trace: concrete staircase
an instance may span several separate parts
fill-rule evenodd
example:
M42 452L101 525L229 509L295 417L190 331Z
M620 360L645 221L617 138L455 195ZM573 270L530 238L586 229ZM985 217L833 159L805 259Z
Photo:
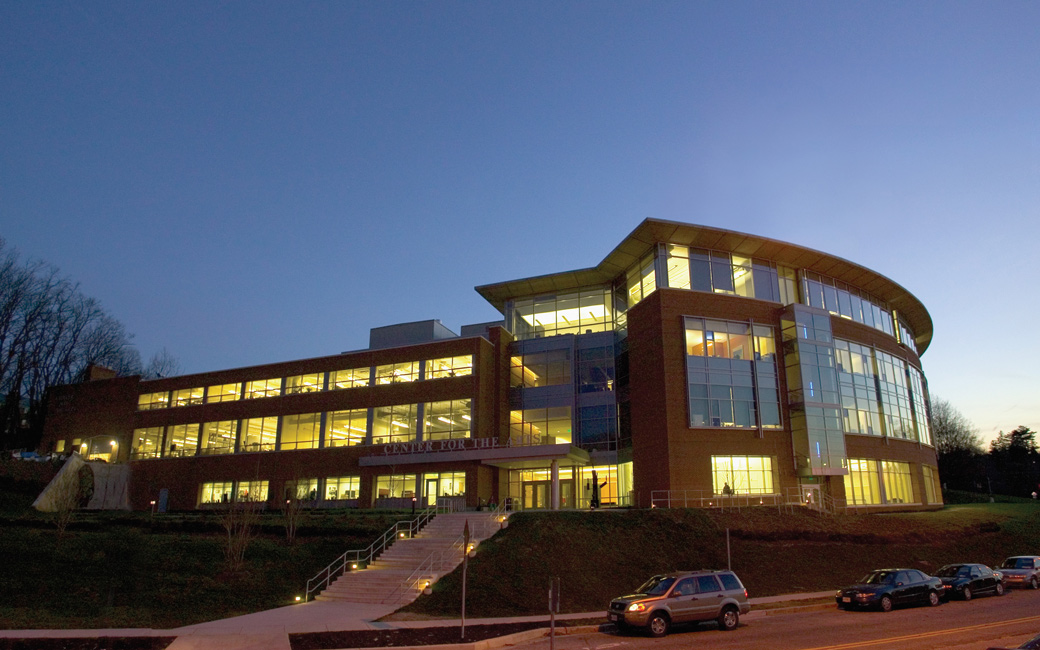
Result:
M397 540L374 561L362 570L347 571L316 597L317 600L403 606L415 600L422 591L422 584L405 584L410 579L415 580L417 570L435 554L435 561L424 568L423 575L430 577L432 581L454 569L463 559L461 538L467 520L470 528L470 541L474 546L496 532L501 525L498 518L481 512L465 513L437 514L414 538Z

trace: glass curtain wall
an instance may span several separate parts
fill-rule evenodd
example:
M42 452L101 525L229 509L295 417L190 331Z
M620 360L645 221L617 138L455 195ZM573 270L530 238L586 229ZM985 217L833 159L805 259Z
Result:
M567 334L579 334L591 332L612 331L615 327L615 312L612 306L611 289L606 287L598 288L593 287L581 291L518 299L508 305L507 312L514 336L520 340Z

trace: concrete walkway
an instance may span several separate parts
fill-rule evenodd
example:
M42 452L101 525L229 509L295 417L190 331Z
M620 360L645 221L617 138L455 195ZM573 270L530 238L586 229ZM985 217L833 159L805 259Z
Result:
M128 629L48 630L0 630L0 638L83 638L145 636L177 637L170 646L169 650L290 650L288 634L334 631L452 626L461 625L458 619L380 622L375 620L394 612L395 606L324 601L314 601L306 603L168 630L134 628ZM756 605L802 601L833 597L832 591L796 594L750 599L752 606L751 618L762 614L755 611ZM467 625L475 625L540 621L549 621L546 615L477 619L467 618ZM606 609L600 611L559 615L556 620L605 619Z

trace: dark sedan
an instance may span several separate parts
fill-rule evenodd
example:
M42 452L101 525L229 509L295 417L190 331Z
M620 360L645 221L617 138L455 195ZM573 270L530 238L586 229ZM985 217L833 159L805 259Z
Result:
M866 576L857 584L839 590L836 594L836 602L840 609L873 608L886 612L890 611L896 606L911 604L925 604L936 606L940 604L944 591L943 584L939 578L929 576L916 569L885 569L874 571Z
M944 566L936 572L935 576L941 579L945 590L945 598L949 599L954 597L966 600L971 600L973 596L987 593L1002 596L1005 592L1003 575L982 564L952 564Z

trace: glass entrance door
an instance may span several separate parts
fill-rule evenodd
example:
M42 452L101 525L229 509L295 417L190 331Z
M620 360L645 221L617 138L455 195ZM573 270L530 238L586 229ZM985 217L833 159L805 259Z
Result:
M425 492L426 496L426 507L432 507L436 505L436 500L438 496L438 479L427 479L426 480Z
M530 509L545 509L549 508L549 502L550 484L547 480L543 482L525 482L523 485L523 507L525 510Z

